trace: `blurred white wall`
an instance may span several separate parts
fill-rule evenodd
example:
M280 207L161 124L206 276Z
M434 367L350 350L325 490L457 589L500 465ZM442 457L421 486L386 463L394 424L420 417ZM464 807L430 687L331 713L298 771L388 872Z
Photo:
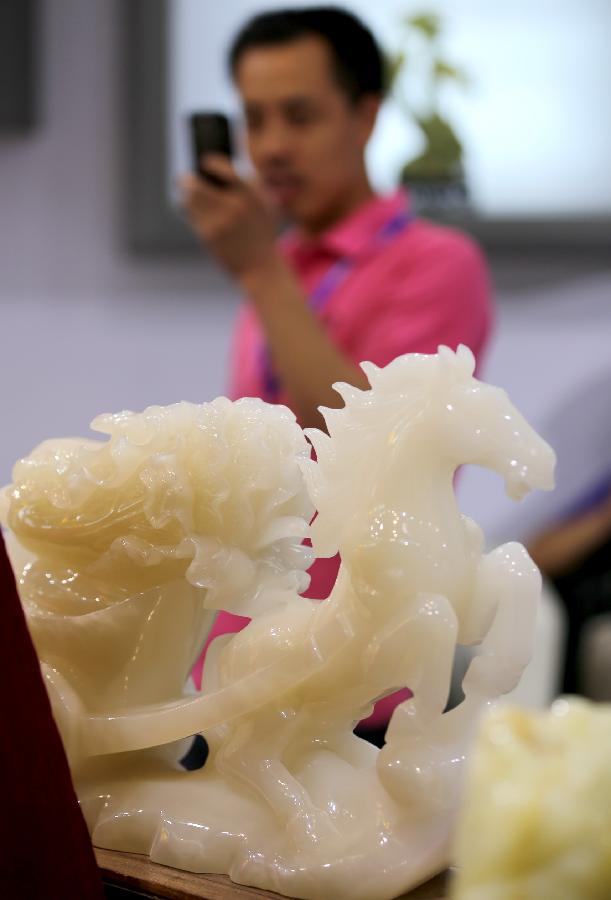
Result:
M43 8L44 120L38 132L24 138L0 138L0 484L8 482L13 461L47 436L84 433L95 413L186 399L202 401L223 392L230 331L237 300L229 285L202 260L179 259L175 261L128 257L121 246L118 190L118 107L121 88L118 72L119 36L115 2L80 3L75 0L47 0ZM502 384L535 425L543 426L568 395L604 380L611 370L611 272L570 277L563 281L501 292L498 331L485 371L488 380ZM500 486L483 475L468 472L460 485L464 506L495 534L502 534L511 515ZM525 527L524 515L515 530Z
M439 90L440 111L447 116L464 144L466 175L471 201L478 211L493 218L607 214L611 203L611 180L608 176L611 153L611 130L601 110L609 107L611 10L608 0L514 0L502 3L485 0L376 0L343 0L343 5L365 19L388 52L406 52L408 64L400 80L400 95L423 115L429 103L428 57L422 40L407 39L403 24L406 15L424 12L440 15L442 30L437 52L447 61L466 70L469 84L461 88L446 82ZM271 8L319 5L320 0L236 0L213 7L201 0L171 0L170 40L171 44L169 124L171 168L175 172L191 160L183 116L194 109L218 108L237 111L237 99L226 78L225 53L240 25L264 6ZM378 191L391 190L404 164L423 150L423 135L393 97L386 102L368 149L369 174Z
M223 392L229 332L236 301L226 282L202 260L167 260L130 258L121 246L118 140L120 91L118 3L82 3L71 0L50 0L40 5L42 16L42 123L35 133L22 137L0 137L0 332L3 338L0 359L0 409L2 413L0 452L0 483L7 482L13 461L46 436L85 432L94 413L186 399L203 400Z

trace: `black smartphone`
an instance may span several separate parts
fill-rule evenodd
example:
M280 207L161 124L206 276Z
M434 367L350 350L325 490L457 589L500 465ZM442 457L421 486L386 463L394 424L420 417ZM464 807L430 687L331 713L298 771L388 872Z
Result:
M191 114L189 118L191 137L194 171L199 175L218 187L228 187L228 182L204 170L201 164L202 157L208 153L215 153L222 154L231 158L232 154L232 147L230 123L226 115L216 112L200 112Z

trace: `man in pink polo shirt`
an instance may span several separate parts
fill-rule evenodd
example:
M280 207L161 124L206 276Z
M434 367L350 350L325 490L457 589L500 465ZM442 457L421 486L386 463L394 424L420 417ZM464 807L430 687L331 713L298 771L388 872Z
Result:
M480 251L467 236L413 217L404 190L382 198L372 191L365 165L365 151L385 91L383 58L371 33L354 16L338 9L309 8L258 15L237 35L230 53L231 72L244 107L248 150L258 178L252 183L240 178L226 157L206 156L204 168L217 178L217 185L189 174L181 180L184 200L193 228L247 298L236 325L231 372L231 397L256 396L291 407L302 426L325 427L317 407L342 405L331 384L338 381L369 387L357 363L368 359L381 366L406 352L434 353L439 345L467 344L480 358L491 326L491 310L487 273ZM308 597L325 598L334 584L338 559L315 563ZM211 636L242 627L247 621L221 612ZM385 723L396 700L386 698L366 723L373 728ZM276 239L278 218L293 225L281 240Z

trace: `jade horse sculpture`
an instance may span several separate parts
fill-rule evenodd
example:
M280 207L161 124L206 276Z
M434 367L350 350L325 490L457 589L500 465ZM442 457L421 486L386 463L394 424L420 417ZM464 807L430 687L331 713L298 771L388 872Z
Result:
M541 576L521 545L512 542L486 553L481 528L459 511L454 492L455 471L467 462L499 473L511 498L553 486L554 454L510 402L504 391L475 380L473 354L441 347L438 354L402 356L383 369L363 363L370 390L337 384L344 407L323 410L328 432L301 430L288 410L251 399L161 407L100 417L92 425L109 439L47 441L14 467L14 481L3 494L2 515L23 602L94 845L147 854L155 861L196 872L225 873L238 882L302 898L379 900L395 897L447 866L463 771L474 729L483 711L516 685L530 656ZM352 733L377 699L408 685L414 696L396 707L381 751ZM219 608L251 617L243 632L216 638L208 649L201 693L188 688L188 676ZM341 555L341 568L330 597L322 603L302 598L313 553L302 541L310 534L316 556ZM462 703L445 712L456 644L480 646L464 678ZM186 771L179 762L187 740L202 732L210 746L208 760L198 771Z

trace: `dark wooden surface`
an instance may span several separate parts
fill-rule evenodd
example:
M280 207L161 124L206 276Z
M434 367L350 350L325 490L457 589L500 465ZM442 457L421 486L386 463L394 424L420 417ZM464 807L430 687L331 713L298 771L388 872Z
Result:
M195 874L153 863L146 857L134 854L96 849L96 857L105 883L164 900L235 900L241 898L273 898L279 900L279 894L233 883L227 876ZM403 896L403 900L445 900L448 896L448 878L443 874Z

